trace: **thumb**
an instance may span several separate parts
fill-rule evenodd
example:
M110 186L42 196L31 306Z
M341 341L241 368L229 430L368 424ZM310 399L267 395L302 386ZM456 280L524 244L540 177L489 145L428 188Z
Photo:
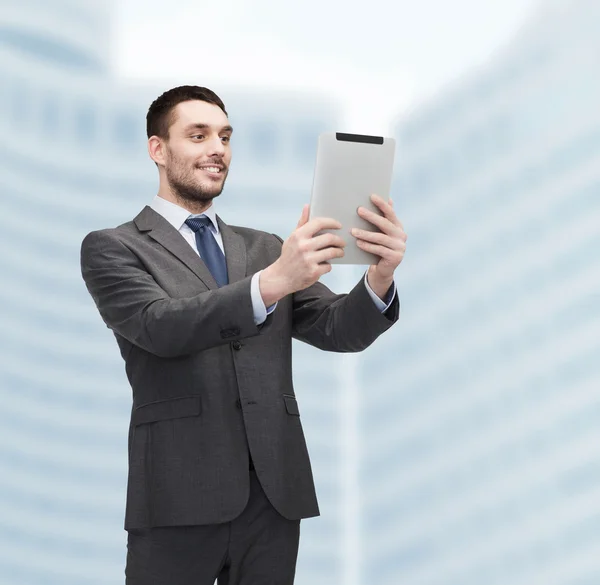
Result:
M302 213L296 229L300 228L308 222L309 214L309 204L305 204L303 207Z

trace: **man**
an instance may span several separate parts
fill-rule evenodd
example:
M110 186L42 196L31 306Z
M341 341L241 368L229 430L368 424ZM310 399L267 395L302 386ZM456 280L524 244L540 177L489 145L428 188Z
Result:
M147 117L148 150L159 171L159 194L131 222L88 234L81 245L81 273L106 325L114 332L134 395L129 434L129 470L125 527L128 532L128 552L125 572L127 585L212 585L217 578L219 585L292 585L298 550L300 519L319 515L311 469L291 377L291 337L331 352L362 351L398 319L399 307L392 275L404 256L406 235L390 204L375 196L383 217L360 207L359 214L376 225L382 233L356 232L356 244L381 256L349 294L336 295L317 280L332 267L327 261L344 254L345 240L334 233L315 235L323 229L341 229L340 223L324 217L308 221L308 206L304 206L297 228L284 243L278 236L248 228L228 226L216 214L213 199L222 192L230 164L232 130L221 98L206 88L185 85L166 92L151 105Z

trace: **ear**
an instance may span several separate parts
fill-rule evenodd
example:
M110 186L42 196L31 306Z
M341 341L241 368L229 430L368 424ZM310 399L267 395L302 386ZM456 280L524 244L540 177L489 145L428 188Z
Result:
M148 152L151 159L158 165L165 165L166 152L165 143L162 139L157 136L151 136L148 140Z

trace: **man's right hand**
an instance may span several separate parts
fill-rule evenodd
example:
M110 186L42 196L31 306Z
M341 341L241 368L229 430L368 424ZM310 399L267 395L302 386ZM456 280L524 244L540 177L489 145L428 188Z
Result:
M332 267L328 261L344 255L345 242L339 235L327 233L316 236L314 235L324 229L341 229L342 225L334 219L320 217L309 220L309 206L305 205L296 228L283 244L281 255L278 260L263 270L260 275L259 282L261 295L266 306L270 306L286 295L305 288L313 284L324 274L330 271Z

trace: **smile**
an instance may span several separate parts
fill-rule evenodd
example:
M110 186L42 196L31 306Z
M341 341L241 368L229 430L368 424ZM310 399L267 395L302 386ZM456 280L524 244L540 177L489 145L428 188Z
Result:
M198 167L202 170L204 170L213 173L218 173L222 172L223 169L221 167L213 166L205 166L201 167Z

